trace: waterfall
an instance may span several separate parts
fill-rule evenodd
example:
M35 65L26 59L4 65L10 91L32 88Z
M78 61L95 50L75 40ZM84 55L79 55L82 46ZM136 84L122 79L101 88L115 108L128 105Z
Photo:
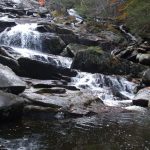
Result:
M119 76L115 76L99 74L100 73L94 74L83 72L78 72L78 74L77 76L72 78L72 82L70 84L75 86L79 88L80 89L85 89L91 91L102 99L105 104L111 106L124 105L124 103L129 102L130 104L132 98L134 97L134 93L133 92L134 90L137 85L134 83L130 82L124 78ZM126 101L123 101L124 100ZM130 101L127 101L128 100Z
M8 28L3 31L0 35L0 44L2 45L14 47L21 48L31 49L36 50L40 50L41 52L42 48L42 44L40 38L40 34L37 30L36 32L35 30L37 26L36 22L31 24L19 24L11 28Z

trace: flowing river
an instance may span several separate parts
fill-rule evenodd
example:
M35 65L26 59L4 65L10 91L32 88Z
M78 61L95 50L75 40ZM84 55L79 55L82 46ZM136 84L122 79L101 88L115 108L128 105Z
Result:
M84 89L92 91L94 95L98 95L107 106L114 106L118 108L124 108L131 111L118 112L114 113L108 112L94 116L69 119L60 118L61 114L57 114L59 119L47 120L37 115L34 119L25 118L20 122L0 124L0 150L150 150L150 114L148 110L144 108L131 105L131 100L134 96L134 90L137 86L137 84L129 81L124 77L111 75L105 75L97 73L93 74L79 71L76 77L72 77L69 85L74 86L80 89ZM14 27L5 29L4 31L0 33L0 44L4 46L8 46L13 48L15 53L19 53L19 55L44 61L48 63L50 58L52 58L58 66L62 66L68 68L70 68L72 62L71 58L48 54L42 50L41 35L36 29L37 25L36 23L27 23L25 24L18 24ZM72 10L68 12L72 14ZM6 19L5 17L0 19ZM18 2L17 0L13 2Z

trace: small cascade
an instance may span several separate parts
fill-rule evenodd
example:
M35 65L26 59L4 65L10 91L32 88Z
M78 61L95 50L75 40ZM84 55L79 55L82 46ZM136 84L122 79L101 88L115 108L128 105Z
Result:
M77 76L72 78L72 80L71 84L79 88L79 89L83 89L92 91L92 92L100 97L106 105L113 106L121 106L125 104L126 103L131 103L130 98L131 100L134 96L133 90L134 92L134 90L137 85L134 83L128 81L124 78L119 76L112 76L100 74L94 74L83 72L78 72L78 74ZM123 101L124 100L126 101ZM127 101L128 100L130 101Z
M83 21L83 18L80 16L78 14L74 9L68 9L67 11L70 16L74 16L78 25L79 24Z
M36 31L35 30L37 26L36 22L31 24L19 24L11 28L8 28L0 34L0 44L6 46L21 48L31 49L36 50L40 50L41 52L42 48L42 44L40 38L40 33Z
M21 48L17 48L13 47L13 49L14 49L16 53L20 54L21 56L30 58L41 61L53 64L59 66L67 68L70 68L72 63L72 58L64 57L56 55L46 54L43 53L38 51L34 51L29 49Z
M129 32L124 29L124 25L120 25L119 28L125 35L127 35L130 40L134 43L138 42L137 41L136 37L134 36Z

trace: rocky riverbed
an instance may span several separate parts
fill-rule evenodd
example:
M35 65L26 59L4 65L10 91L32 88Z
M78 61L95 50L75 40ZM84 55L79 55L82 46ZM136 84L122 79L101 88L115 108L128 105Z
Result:
M127 124L130 128L130 123L134 120L133 116L142 116L149 114L150 89L149 86L150 81L149 72L150 59L149 54L149 41L142 41L140 37L135 37L125 29L113 23L115 32L106 30L99 29L96 33L91 31L91 27L88 27L88 23L81 17L77 15L75 11L70 10L66 16L53 17L46 7L40 7L36 1L6 0L0 2L0 122L1 120L0 131L4 136L0 137L0 148L5 149L13 149L12 145L4 142L5 133L2 130L6 131L5 124L11 129L19 131L22 125L27 128L28 126L34 130L40 125L44 126L45 121L47 126L52 126L48 123L51 119L53 128L58 125L62 126L70 123L70 125L75 123L78 126L81 122L85 126L91 123L95 119L94 130L99 126L99 120L104 128L108 121L108 128L112 119L119 116L117 123L122 120L126 124L125 116L130 120ZM33 142L34 147L23 146L26 149L40 149L40 143L34 144L38 139ZM135 120L137 128L142 117ZM57 145L54 149L63 149L66 147ZM119 123L119 127L124 130L124 124ZM13 122L14 127L9 127L9 122ZM29 130L32 136L36 131ZM31 126L33 121L35 125L35 128ZM100 119L107 117L104 122ZM51 149L47 145L44 149ZM73 124L73 130L77 129ZM72 149L71 145L66 148ZM17 144L14 149L19 148ZM50 132L46 126L46 131ZM9 141L13 145L14 141ZM124 144L122 148L127 148ZM43 134L45 139L46 133ZM18 130L16 126L20 126ZM40 132L37 137L39 139ZM28 143L32 144L32 140ZM73 17L70 19L70 14ZM38 125L35 120L38 120ZM90 138L92 137L90 132ZM117 148L120 149L119 145Z

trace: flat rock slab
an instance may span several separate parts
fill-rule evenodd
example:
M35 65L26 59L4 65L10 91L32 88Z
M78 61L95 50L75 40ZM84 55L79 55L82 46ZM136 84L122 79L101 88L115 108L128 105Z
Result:
M0 121L7 120L13 120L11 119L15 120L20 119L18 118L22 117L22 115L23 107L25 103L25 99L22 98L18 96L8 93L1 91L0 92Z
M1 90L5 90L14 94L18 94L24 91L26 87L25 81L24 83L11 69L6 66L4 66L0 64L0 88Z
M99 113L101 108L105 107L103 103L98 97L93 95L92 93L84 91L76 91L66 90L66 93L58 93L60 94L54 93L36 93L37 89L31 88L31 89L24 90L26 91L22 94L23 97L28 99L34 107L35 106L50 107L65 112L65 114L80 115L80 116L89 114L91 112L97 113L96 112L94 109L94 104L98 106L99 108Z

